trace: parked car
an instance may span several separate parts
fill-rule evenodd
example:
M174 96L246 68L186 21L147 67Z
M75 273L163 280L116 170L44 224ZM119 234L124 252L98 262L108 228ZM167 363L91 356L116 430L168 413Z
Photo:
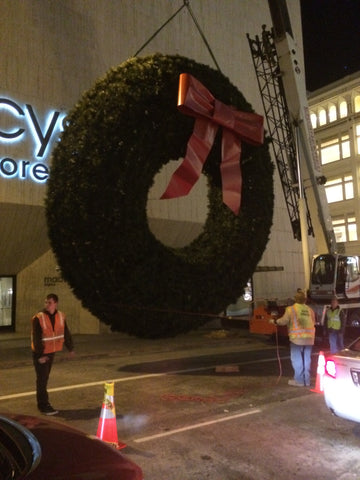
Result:
M0 480L83 480L87 479L98 480L144 480L141 468L121 453L114 447L93 436L88 435L78 430L54 421L38 417L5 414L0 416Z
M357 422L360 422L360 337L355 340L346 348L335 354L326 355L325 362L325 374L323 380L325 402L328 408L336 415L343 418Z

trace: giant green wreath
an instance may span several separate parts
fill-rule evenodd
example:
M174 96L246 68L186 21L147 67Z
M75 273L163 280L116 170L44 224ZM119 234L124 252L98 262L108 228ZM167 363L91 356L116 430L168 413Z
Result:
M164 246L149 230L146 211L148 192L158 171L170 160L184 156L187 144L193 129L194 120L176 110L179 73L190 73L207 87L217 99L242 111L253 111L242 95L222 73L187 58L157 54L143 58L132 58L111 71L86 92L67 118L67 125L54 151L46 201L46 211L50 241L63 275L85 307L113 329L142 337L165 337L188 331L205 323L211 314L216 315L237 298L260 259L267 243L273 215L273 167L266 144L256 148L243 142L241 162L243 177L242 204L239 216L235 216L222 202L220 171L220 131L204 168L209 184L209 213L202 233L187 247L176 249Z

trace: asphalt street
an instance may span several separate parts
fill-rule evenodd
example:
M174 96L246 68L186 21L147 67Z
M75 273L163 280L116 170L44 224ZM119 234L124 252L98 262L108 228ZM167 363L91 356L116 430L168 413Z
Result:
M250 335L247 328L224 329L214 325L209 325L200 330L168 339L145 340L118 333L110 333L99 335L75 335L76 357L70 362L65 352L57 354L49 385L51 401L59 411L55 421L76 427L92 436L96 433L104 394L104 381L114 381L114 393L119 440L127 445L122 451L142 467L146 480L155 480L162 478L201 480L310 480L358 480L360 439L358 429L350 422L332 416L325 406L322 394L312 393L309 389L289 387L287 383L292 374L287 345L277 347L273 341L262 335ZM30 338L7 333L0 338L0 411L37 415L34 387L35 381L30 348ZM319 347L314 347L313 384L315 381L317 352ZM329 453L335 449L341 453L329 463Z

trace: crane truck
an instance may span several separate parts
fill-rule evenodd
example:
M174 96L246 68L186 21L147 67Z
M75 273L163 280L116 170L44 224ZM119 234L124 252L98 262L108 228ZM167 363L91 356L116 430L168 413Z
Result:
M247 36L264 109L268 132L277 166L294 237L302 243L305 280L305 288L308 294L308 303L316 313L317 331L322 331L326 309L333 297L337 297L340 305L347 313L347 326L360 330L360 256L349 256L344 253L340 253L341 245L337 245L328 206L324 184L326 180L322 173L311 123L306 94L305 78L298 55L297 49L285 0L268 0L273 25L269 31L263 24L261 34L251 38ZM282 315L286 305L268 304L254 308L250 323L250 331L254 333L274 333L274 327L267 322L272 314ZM322 252L310 259L308 244L308 236L315 236L317 251Z

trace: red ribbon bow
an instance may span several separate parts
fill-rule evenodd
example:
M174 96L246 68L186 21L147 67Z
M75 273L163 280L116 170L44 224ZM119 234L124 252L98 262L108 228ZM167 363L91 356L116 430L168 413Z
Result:
M242 140L254 145L259 145L263 143L264 130L263 125L263 117L254 113L238 111L214 98L202 83L189 74L182 73L179 80L178 107L182 113L195 117L194 130L188 142L186 154L181 164L173 174L166 190L160 199L174 198L187 195L200 176L204 164L214 142L219 125L223 127L222 142L222 161L220 166L222 182L223 201L237 216L240 210L241 198L242 176L240 167L241 147Z

